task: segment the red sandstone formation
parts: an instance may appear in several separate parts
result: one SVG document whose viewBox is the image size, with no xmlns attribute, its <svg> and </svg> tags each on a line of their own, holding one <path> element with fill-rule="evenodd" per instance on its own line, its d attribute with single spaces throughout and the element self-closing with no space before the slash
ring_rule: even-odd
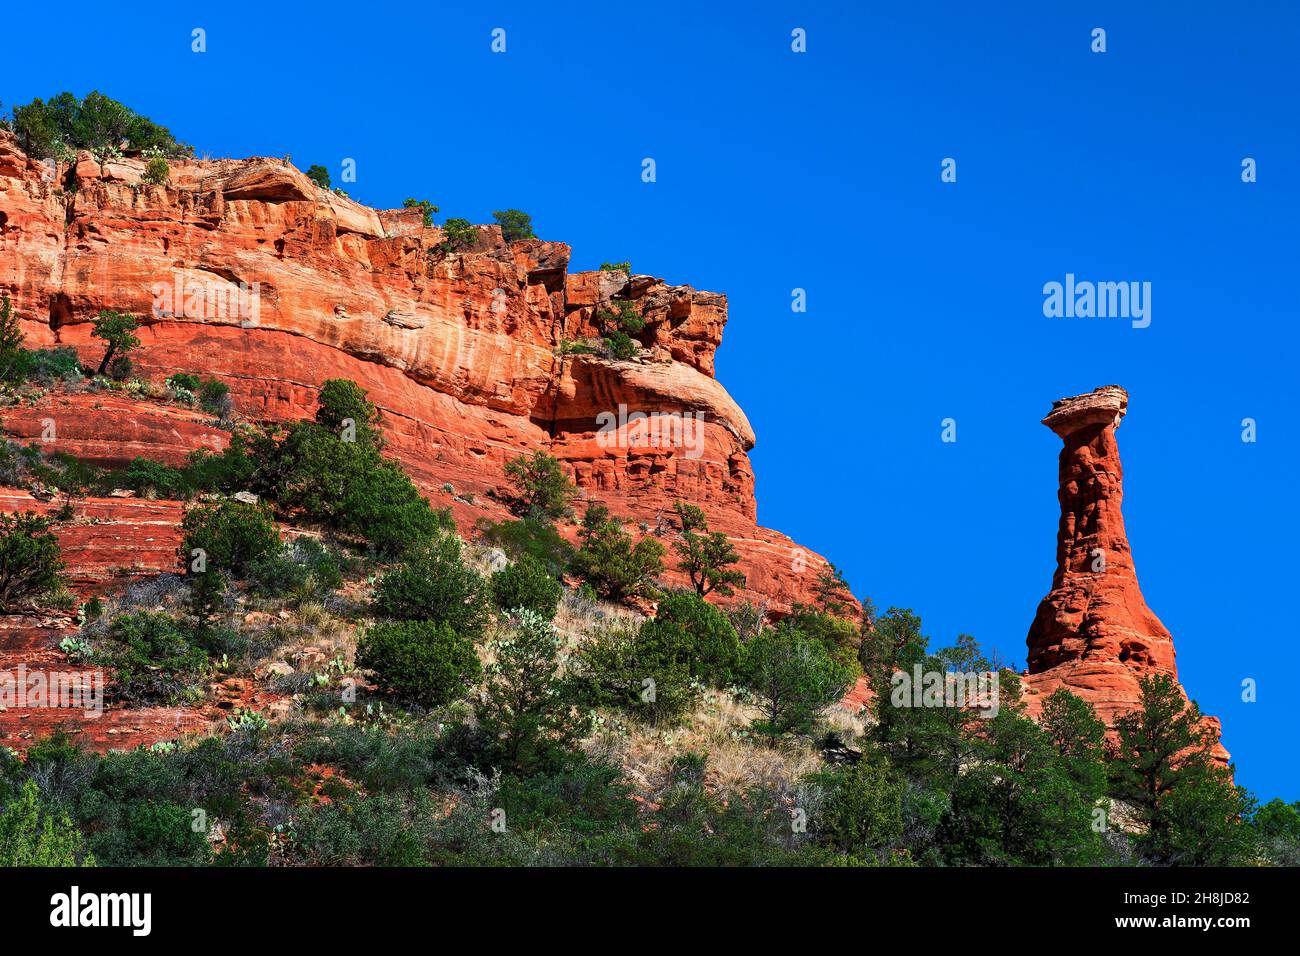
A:
<svg viewBox="0 0 1300 956">
<path fill-rule="evenodd" d="M 229 384 L 238 413 L 269 422 L 311 416 L 322 381 L 341 376 L 360 382 L 383 411 L 389 448 L 437 505 L 452 503 L 440 490 L 445 482 L 474 498 L 451 505 L 465 532 L 481 517 L 500 518 L 505 512 L 490 494 L 501 484 L 507 459 L 541 447 L 565 462 L 584 494 L 655 529 L 678 497 L 697 503 L 740 552 L 749 587 L 737 596 L 769 601 L 775 610 L 806 599 L 823 562 L 778 533 L 755 525 L 754 476 L 747 456 L 755 437 L 744 414 L 714 377 L 714 356 L 727 318 L 726 297 L 646 276 L 607 271 L 568 273 L 569 247 L 536 239 L 505 244 L 497 227 L 479 227 L 479 244 L 470 252 L 443 254 L 441 229 L 423 226 L 417 210 L 376 211 L 317 186 L 291 165 L 276 159 L 174 161 L 165 187 L 143 182 L 144 160 L 127 158 L 100 164 L 83 151 L 71 166 L 49 167 L 22 154 L 11 135 L 0 132 L 0 290 L 10 294 L 31 346 L 69 345 L 97 363 L 103 346 L 90 337 L 90 322 L 101 308 L 143 315 L 142 344 L 133 359 L 143 375 L 158 380 L 178 370 L 213 375 Z M 175 462 L 188 449 L 218 445 L 222 436 L 194 414 L 137 407 L 122 398 L 61 396 L 48 408 L 3 411 L 4 426 L 28 439 L 38 432 L 43 411 L 52 409 L 64 450 L 110 464 L 142 454 Z M 561 344 L 596 333 L 595 312 L 615 298 L 630 298 L 647 323 L 640 356 L 629 362 L 562 353 Z M 704 416 L 699 450 L 637 442 L 627 428 L 602 443 L 596 416 L 622 405 L 630 411 L 696 413 Z"/>
<path fill-rule="evenodd" d="M 1040 604 L 1028 635 L 1027 704 L 1035 714 L 1043 699 L 1062 686 L 1088 701 L 1109 726 L 1119 714 L 1135 709 L 1140 696 L 1138 678 L 1155 673 L 1167 673 L 1177 680 L 1173 638 L 1144 600 L 1140 590 L 1122 516 L 1122 470 L 1115 434 L 1127 409 L 1128 393 L 1113 384 L 1083 395 L 1057 400 L 1043 422 L 1064 440 L 1059 469 L 1061 516 L 1058 533 L 1057 566 L 1051 590 Z M 1218 719 L 1207 717 L 1218 737 Z M 1226 764 L 1228 754 L 1220 745 L 1218 754 Z"/>
</svg>

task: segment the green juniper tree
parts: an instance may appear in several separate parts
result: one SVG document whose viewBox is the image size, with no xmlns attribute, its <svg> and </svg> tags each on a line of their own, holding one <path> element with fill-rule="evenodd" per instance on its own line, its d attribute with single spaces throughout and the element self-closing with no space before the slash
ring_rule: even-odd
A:
<svg viewBox="0 0 1300 956">
<path fill-rule="evenodd" d="M 831 658 L 820 643 L 809 639 L 784 622 L 779 626 L 767 629 L 750 640 L 746 646 L 742 681 L 756 698 L 761 714 L 753 728 L 774 743 L 783 736 L 794 733 L 803 734 L 811 732 L 813 725 L 824 709 L 842 697 L 851 682 L 849 670 Z"/>
<path fill-rule="evenodd" d="M 624 601 L 651 596 L 655 591 L 655 579 L 663 570 L 662 558 L 664 551 L 663 544 L 647 535 L 634 543 L 620 519 L 613 517 L 605 505 L 593 504 L 588 507 L 578 534 L 581 544 L 573 559 L 573 570 L 589 583 L 599 595 L 613 601 Z"/>
<path fill-rule="evenodd" d="M 318 164 L 313 164 L 306 170 L 305 175 L 310 179 L 318 186 L 324 189 L 329 189 L 331 185 L 331 178 L 326 167 Z"/>
<path fill-rule="evenodd" d="M 5 805 L 0 815 L 0 867 L 50 867 L 95 866 L 94 856 L 86 852 L 82 835 L 65 813 L 57 813 L 43 805 L 35 782 L 28 778 L 16 798 Z"/>
<path fill-rule="evenodd" d="M 743 573 L 729 566 L 739 562 L 739 555 L 723 532 L 709 532 L 705 515 L 699 507 L 677 500 L 674 505 L 682 530 L 680 540 L 673 544 L 681 558 L 678 568 L 686 573 L 697 594 L 701 597 L 713 592 L 723 596 L 732 596 L 735 587 L 743 587 L 747 578 Z"/>
<path fill-rule="evenodd" d="M 1159 673 L 1139 679 L 1140 697 L 1138 708 L 1117 718 L 1114 725 L 1119 739 L 1109 764 L 1111 794 L 1131 807 L 1141 832 L 1135 841 L 1145 857 L 1158 864 L 1231 865 L 1249 859 L 1254 849 L 1245 819 L 1254 807 L 1243 789 L 1232 785 L 1230 770 L 1218 766 L 1214 757 L 1214 735 L 1195 703 L 1187 700 L 1170 674 Z"/>
<path fill-rule="evenodd" d="M 426 228 L 430 228 L 434 226 L 433 215 L 439 212 L 439 207 L 427 200 L 412 198 L 406 198 L 403 203 L 403 207 L 420 210 L 422 217 L 422 223 Z"/>
<path fill-rule="evenodd" d="M 508 209 L 493 212 L 493 217 L 501 227 L 503 239 L 508 243 L 521 240 L 536 238 L 533 231 L 530 215 L 518 209 Z"/>
<path fill-rule="evenodd" d="M 521 455 L 506 463 L 505 472 L 517 491 L 508 501 L 516 514 L 553 521 L 572 513 L 572 503 L 579 493 L 572 480 L 565 474 L 558 460 L 538 449 L 532 455 Z"/>
<path fill-rule="evenodd" d="M 529 610 L 520 609 L 502 635 L 494 641 L 495 659 L 489 667 L 479 719 L 505 766 L 522 774 L 562 764 L 589 727 L 589 715 L 575 708 L 573 690 L 561 672 L 561 636 L 546 618 Z"/>
<path fill-rule="evenodd" d="M 139 338 L 134 334 L 139 326 L 138 320 L 132 315 L 112 310 L 101 310 L 92 327 L 92 334 L 106 342 L 106 350 L 96 372 L 97 376 L 105 374 L 114 360 L 123 358 L 131 351 L 139 347 L 141 343 Z"/>
</svg>

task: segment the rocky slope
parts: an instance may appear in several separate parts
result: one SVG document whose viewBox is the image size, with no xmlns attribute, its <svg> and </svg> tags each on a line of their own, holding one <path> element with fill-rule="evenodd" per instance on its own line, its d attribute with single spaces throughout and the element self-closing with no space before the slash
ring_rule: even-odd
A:
<svg viewBox="0 0 1300 956">
<path fill-rule="evenodd" d="M 69 345 L 96 361 L 102 348 L 90 338 L 90 321 L 103 308 L 145 316 L 136 365 L 150 378 L 187 370 L 226 380 L 241 415 L 270 422 L 310 416 L 322 381 L 341 376 L 363 383 L 384 414 L 389 448 L 437 503 L 440 486 L 450 482 L 461 497 L 453 511 L 462 528 L 505 513 L 490 493 L 503 482 L 503 464 L 518 453 L 542 447 L 565 463 L 586 495 L 665 533 L 674 498 L 699 504 L 739 550 L 749 581 L 743 597 L 768 601 L 777 610 L 804 599 L 824 562 L 777 532 L 756 526 L 753 475 L 747 453 L 756 439 L 745 415 L 714 377 L 714 357 L 728 315 L 725 296 L 623 272 L 568 272 L 569 246 L 537 239 L 505 243 L 497 227 L 482 227 L 471 252 L 443 254 L 441 228 L 423 226 L 417 210 L 376 211 L 317 186 L 285 161 L 262 159 L 173 162 L 167 186 L 144 182 L 144 159 L 127 158 L 101 164 L 84 152 L 69 166 L 52 167 L 29 159 L 0 131 L 0 288 L 12 297 L 31 346 Z M 53 409 L 63 449 L 109 463 L 152 450 L 150 457 L 172 459 L 187 449 L 221 442 L 197 421 L 135 421 L 130 408 Z M 594 313 L 615 298 L 631 299 L 646 322 L 639 357 L 629 362 L 562 353 L 561 344 L 595 334 Z M 618 412 L 699 415 L 698 440 L 656 442 L 643 421 L 600 435 L 598 415 Z M 21 436 L 39 426 L 41 414 L 29 412 L 5 423 Z"/>
<path fill-rule="evenodd" d="M 1128 409 L 1128 393 L 1114 384 L 1083 395 L 1059 399 L 1043 422 L 1064 440 L 1059 469 L 1061 515 L 1057 541 L 1057 566 L 1050 591 L 1040 604 L 1029 632 L 1026 685 L 1030 710 L 1035 713 L 1044 698 L 1062 686 L 1091 703 L 1107 725 L 1118 715 L 1135 708 L 1140 696 L 1138 679 L 1153 673 L 1167 673 L 1177 680 L 1173 638 L 1142 597 L 1122 516 L 1123 474 L 1115 433 Z M 1226 763 L 1229 754 L 1220 745 L 1218 757 Z M 1218 737 L 1218 719 L 1207 717 Z"/>
</svg>

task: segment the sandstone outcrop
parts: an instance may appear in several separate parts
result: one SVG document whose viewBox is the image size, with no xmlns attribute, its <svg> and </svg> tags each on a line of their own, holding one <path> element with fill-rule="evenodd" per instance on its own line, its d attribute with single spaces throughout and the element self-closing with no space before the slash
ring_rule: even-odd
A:
<svg viewBox="0 0 1300 956">
<path fill-rule="evenodd" d="M 1057 539 L 1057 566 L 1050 592 L 1041 602 L 1028 635 L 1026 698 L 1031 713 L 1036 713 L 1043 699 L 1062 686 L 1089 702 L 1109 726 L 1119 714 L 1135 709 L 1140 698 L 1139 679 L 1155 672 L 1177 677 L 1173 637 L 1146 603 L 1140 589 L 1122 515 L 1123 475 L 1115 433 L 1128 409 L 1128 393 L 1113 385 L 1057 401 L 1043 422 L 1064 441 L 1059 463 L 1059 497 L 1061 513 Z M 1207 716 L 1218 738 L 1218 720 Z M 1226 763 L 1228 754 L 1220 745 L 1218 757 Z"/>
<path fill-rule="evenodd" d="M 446 253 L 441 228 L 424 226 L 418 210 L 375 210 L 318 186 L 291 165 L 275 159 L 173 161 L 165 186 L 144 181 L 144 159 L 126 157 L 101 164 L 86 153 L 55 169 L 22 154 L 11 135 L 0 132 L 0 290 L 10 295 L 31 346 L 72 346 L 89 362 L 103 354 L 89 324 L 101 308 L 142 315 L 141 349 L 132 357 L 141 374 L 157 381 L 178 370 L 215 376 L 228 383 L 238 413 L 270 423 L 310 416 L 322 381 L 341 376 L 361 382 L 383 413 L 390 449 L 437 505 L 450 504 L 462 529 L 506 513 L 492 494 L 503 482 L 503 464 L 517 454 L 542 447 L 565 463 L 585 495 L 650 528 L 670 533 L 666 520 L 677 497 L 697 503 L 738 549 L 750 584 L 738 597 L 768 601 L 776 611 L 806 599 L 823 561 L 777 532 L 758 527 L 749 454 L 756 438 L 745 415 L 714 377 L 714 358 L 727 318 L 726 296 L 613 270 L 569 273 L 569 246 L 537 239 L 505 243 L 497 226 L 481 226 L 473 249 Z M 198 416 L 148 414 L 134 424 L 129 409 L 71 403 L 53 416 L 70 453 L 87 453 L 101 463 L 129 459 L 157 441 L 157 458 L 176 461 L 183 450 L 220 443 Z M 598 334 L 596 312 L 616 298 L 631 300 L 646 323 L 636 359 L 622 362 L 567 351 L 563 344 Z M 702 430 L 693 446 L 647 442 L 633 424 L 602 435 L 596 417 L 621 408 L 634 412 L 700 416 Z M 0 412 L 17 434 L 30 438 L 43 409 Z M 442 484 L 451 482 L 465 500 L 439 500 Z"/>
</svg>

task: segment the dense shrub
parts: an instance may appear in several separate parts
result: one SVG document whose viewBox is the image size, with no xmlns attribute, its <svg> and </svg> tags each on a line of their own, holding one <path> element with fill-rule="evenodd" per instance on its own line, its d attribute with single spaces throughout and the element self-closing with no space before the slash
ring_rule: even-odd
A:
<svg viewBox="0 0 1300 956">
<path fill-rule="evenodd" d="M 112 621 L 107 630 L 106 640 L 97 644 L 94 655 L 97 662 L 115 669 L 116 679 L 112 688 L 115 697 L 133 705 L 173 703 L 197 679 L 207 670 L 208 654 L 192 640 L 192 634 L 166 613 L 143 611 L 120 616 Z"/>
<path fill-rule="evenodd" d="M 305 175 L 310 179 L 318 186 L 324 189 L 329 189 L 331 185 L 331 178 L 328 171 L 324 166 L 317 164 L 313 164 L 306 170 Z"/>
<path fill-rule="evenodd" d="M 100 836 L 94 844 L 105 859 L 130 859 L 133 865 L 158 866 L 194 865 L 208 863 L 212 852 L 206 827 L 195 828 L 193 812 L 190 807 L 164 801 L 144 800 L 130 805 L 122 816 L 121 826 L 113 832 L 110 839 Z"/>
<path fill-rule="evenodd" d="M 455 529 L 448 509 L 433 509 L 396 463 L 380 460 L 363 477 L 349 483 L 340 505 L 337 526 L 340 530 L 366 540 L 379 554 L 387 556 L 399 555 L 408 549 L 443 532 Z"/>
<path fill-rule="evenodd" d="M 295 423 L 279 443 L 264 435 L 257 443 L 255 451 L 260 460 L 253 482 L 254 490 L 276 503 L 285 512 L 298 512 L 337 525 L 342 516 L 342 499 L 355 484 L 362 483 L 381 460 L 367 444 L 344 441 L 329 429 L 313 421 Z"/>
<path fill-rule="evenodd" d="M 628 361 L 636 357 L 639 352 L 639 344 L 630 336 L 621 330 L 613 330 L 602 337 L 610 357 L 620 361 Z"/>
<path fill-rule="evenodd" d="M 477 231 L 471 222 L 462 218 L 448 218 L 443 225 L 444 242 L 442 244 L 442 252 L 448 252 L 469 249 L 475 245 L 478 239 Z"/>
<path fill-rule="evenodd" d="M 765 630 L 746 645 L 743 666 L 743 681 L 756 698 L 763 714 L 754 728 L 773 740 L 790 733 L 808 733 L 823 710 L 842 697 L 851 680 L 850 670 L 830 658 L 820 643 L 809 639 L 793 628 L 783 625 Z"/>
<path fill-rule="evenodd" d="M 148 161 L 142 178 L 144 182 L 155 185 L 165 185 L 170 179 L 170 169 L 166 159 L 159 157 L 154 157 Z"/>
<path fill-rule="evenodd" d="M 339 559 L 315 538 L 297 537 L 279 551 L 265 555 L 249 563 L 248 577 L 254 591 L 267 596 L 278 597 L 292 596 L 300 599 L 324 595 L 335 589 L 343 582 Z"/>
<path fill-rule="evenodd" d="M 478 531 L 482 541 L 499 547 L 513 560 L 517 561 L 526 556 L 540 563 L 553 577 L 560 578 L 569 567 L 575 552 L 573 546 L 562 537 L 553 524 L 540 518 L 526 518 L 518 520 L 510 520 L 494 523 L 486 519 L 480 519 Z"/>
<path fill-rule="evenodd" d="M 851 670 L 855 677 L 861 674 L 859 655 L 862 639 L 862 631 L 854 621 L 796 603 L 788 619 L 793 627 L 822 645 L 833 659 Z"/>
<path fill-rule="evenodd" d="M 137 457 L 128 466 L 120 478 L 122 486 L 129 488 L 144 496 L 178 499 L 186 497 L 193 489 L 184 471 L 159 462 Z"/>
<path fill-rule="evenodd" d="M 486 686 L 478 715 L 481 726 L 493 742 L 497 757 L 510 769 L 521 774 L 559 766 L 568 760 L 589 726 L 589 715 L 574 709 L 572 689 L 562 675 L 560 658 L 561 636 L 547 619 L 530 611 L 520 610 L 493 644 L 495 659 L 487 669 Z"/>
<path fill-rule="evenodd" d="M 199 404 L 205 410 L 224 419 L 232 409 L 231 400 L 229 394 L 229 386 L 220 380 L 209 378 L 203 380 L 198 391 Z"/>
<path fill-rule="evenodd" d="M 655 617 L 642 625 L 640 639 L 654 659 L 682 664 L 692 676 L 715 687 L 725 687 L 737 678 L 741 657 L 741 646 L 736 631 L 723 613 L 693 593 L 680 591 L 666 593 L 660 601 Z"/>
<path fill-rule="evenodd" d="M 494 603 L 501 610 L 524 608 L 534 611 L 549 620 L 555 616 L 563 590 L 561 583 L 550 575 L 542 564 L 532 557 L 526 555 L 491 576 L 491 589 Z"/>
<path fill-rule="evenodd" d="M 1300 802 L 1288 804 L 1277 797 L 1257 809 L 1251 819 L 1250 824 L 1265 859 L 1277 866 L 1300 866 Z"/>
<path fill-rule="evenodd" d="M 323 386 L 316 420 L 296 423 L 280 443 L 264 436 L 254 449 L 260 461 L 251 485 L 285 512 L 295 512 L 327 522 L 333 528 L 368 542 L 381 556 L 394 557 L 452 526 L 449 511 L 434 511 L 398 465 L 380 456 L 379 413 L 356 384 L 346 380 L 330 380 Z"/>
<path fill-rule="evenodd" d="M 860 858 L 879 854 L 897 842 L 903 834 L 902 800 L 905 787 L 892 772 L 887 762 L 877 758 L 865 759 L 836 772 L 821 775 L 815 779 L 827 788 L 826 800 L 812 821 L 817 837 L 843 853 Z"/>
<path fill-rule="evenodd" d="M 314 805 L 298 819 L 295 830 L 294 852 L 304 864 L 316 866 L 417 866 L 427 862 L 424 853 L 424 840 L 431 821 L 438 819 L 438 809 L 428 794 L 418 793 L 411 797 L 401 797 L 385 794 L 362 796 L 349 794 L 341 801 Z"/>
<path fill-rule="evenodd" d="M 604 335 L 616 331 L 621 331 L 630 335 L 639 335 L 645 328 L 645 321 L 631 300 L 612 300 L 610 309 L 599 309 L 594 316 L 595 323 Z"/>
<path fill-rule="evenodd" d="M 639 351 L 640 344 L 634 337 L 640 335 L 645 329 L 645 321 L 630 301 L 624 300 L 616 300 L 611 304 L 617 311 L 606 309 L 598 309 L 593 318 L 601 334 L 603 343 L 610 356 L 616 359 L 625 361 L 636 357 Z"/>
<path fill-rule="evenodd" d="M 182 372 L 172 373 L 164 382 L 170 388 L 192 394 L 197 394 L 203 380 L 197 374 Z"/>
<path fill-rule="evenodd" d="M 671 655 L 666 656 L 659 642 L 644 638 L 644 628 L 615 623 L 598 629 L 576 650 L 572 664 L 572 679 L 575 692 L 586 705 L 595 708 L 613 708 L 652 724 L 672 724 L 678 722 L 700 698 L 686 663 Z"/>
<path fill-rule="evenodd" d="M 191 147 L 177 142 L 169 130 L 136 113 L 125 105 L 94 90 L 81 99 L 66 91 L 46 101 L 38 99 L 13 108 L 13 127 L 25 152 L 36 158 L 55 157 L 66 161 L 74 149 L 86 149 L 98 155 L 107 150 L 115 150 L 123 140 L 131 150 L 153 150 L 172 155 L 186 155 L 192 153 Z"/>
<path fill-rule="evenodd" d="M 254 561 L 276 552 L 281 544 L 270 510 L 262 505 L 230 500 L 193 506 L 187 511 L 181 525 L 183 537 L 180 560 L 193 572 L 211 569 L 239 575 L 246 572 Z M 195 549 L 202 549 L 204 567 L 194 567 Z"/>
<path fill-rule="evenodd" d="M 65 346 L 52 349 L 31 350 L 23 353 L 18 360 L 22 371 L 21 377 L 34 382 L 47 385 L 59 381 L 82 378 L 82 367 L 78 354 L 75 349 Z"/>
<path fill-rule="evenodd" d="M 357 646 L 357 667 L 372 672 L 381 688 L 430 708 L 443 705 L 461 697 L 480 678 L 481 668 L 472 641 L 447 624 L 428 621 L 379 622 L 366 630 Z"/>
<path fill-rule="evenodd" d="M 0 514 L 0 612 L 9 612 L 16 602 L 40 597 L 59 588 L 63 582 L 63 564 L 58 540 L 51 531 L 49 520 L 30 511 L 14 514 Z"/>
<path fill-rule="evenodd" d="M 486 588 L 482 575 L 463 563 L 461 542 L 455 535 L 448 533 L 435 538 L 411 553 L 397 566 L 383 575 L 375 587 L 374 608 L 378 615 L 401 620 L 421 620 L 447 624 L 458 634 L 475 639 L 481 634 L 486 621 Z"/>
<path fill-rule="evenodd" d="M 95 865 L 94 857 L 85 851 L 83 837 L 66 814 L 43 805 L 35 782 L 28 779 L 15 799 L 7 802 L 0 813 L 0 867 L 59 867 Z"/>
<path fill-rule="evenodd" d="M 226 449 L 218 453 L 205 449 L 198 449 L 190 453 L 184 470 L 189 487 L 199 491 L 230 493 L 249 489 L 257 467 L 257 462 L 251 452 L 249 440 L 239 431 L 231 434 L 230 442 Z"/>
<path fill-rule="evenodd" d="M 1025 716 L 1013 700 L 1003 703 L 995 717 L 980 721 L 969 764 L 961 773 L 952 776 L 950 804 L 943 817 L 937 839 L 944 861 L 954 865 L 1021 865 L 1036 866 L 1087 865 L 1099 862 L 1104 845 L 1096 825 L 1097 794 L 1088 793 L 1073 780 L 1068 762 L 1062 759 L 1049 734 Z"/>
<path fill-rule="evenodd" d="M 315 422 L 345 441 L 355 441 L 361 444 L 378 446 L 383 443 L 379 429 L 380 415 L 375 405 L 368 400 L 366 391 L 355 382 L 345 379 L 330 379 L 323 382 L 319 395 Z"/>
</svg>

